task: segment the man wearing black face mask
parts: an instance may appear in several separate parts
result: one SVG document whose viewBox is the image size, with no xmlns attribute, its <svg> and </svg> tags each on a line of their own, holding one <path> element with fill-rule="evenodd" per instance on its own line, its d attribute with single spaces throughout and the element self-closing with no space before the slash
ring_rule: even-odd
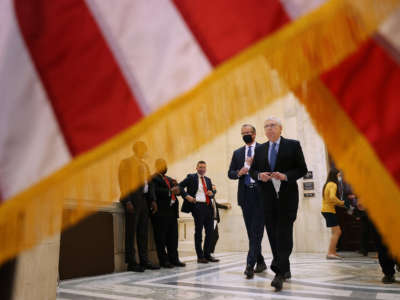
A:
<svg viewBox="0 0 400 300">
<path fill-rule="evenodd" d="M 178 212 L 178 205 L 179 207 L 177 196 L 179 193 L 179 188 L 177 182 L 170 177 L 166 176 L 167 170 L 167 165 L 165 159 L 157 159 L 155 165 L 157 173 L 153 178 L 152 182 L 154 186 L 158 210 L 152 217 L 152 221 L 155 239 L 160 266 L 165 268 L 182 267 L 186 265 L 179 260 L 178 255 L 178 227 L 177 218 L 179 217 Z"/>
<path fill-rule="evenodd" d="M 256 186 L 256 182 L 249 176 L 248 172 L 252 163 L 255 148 L 260 144 L 255 142 L 256 130 L 253 125 L 245 124 L 241 128 L 241 134 L 245 145 L 234 151 L 228 173 L 228 177 L 234 180 L 238 179 L 238 204 L 242 209 L 243 216 L 249 241 L 249 247 L 245 272 L 246 278 L 249 279 L 253 278 L 254 272 L 259 273 L 267 269 L 262 253 L 261 245 L 264 229 L 264 216 L 262 203 L 258 196 Z M 257 262 L 256 269 L 253 268 Z"/>
</svg>

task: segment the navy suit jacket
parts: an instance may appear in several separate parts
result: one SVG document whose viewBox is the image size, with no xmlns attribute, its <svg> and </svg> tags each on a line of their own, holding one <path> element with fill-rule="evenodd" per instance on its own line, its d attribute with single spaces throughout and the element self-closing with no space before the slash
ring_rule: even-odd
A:
<svg viewBox="0 0 400 300">
<path fill-rule="evenodd" d="M 264 208 L 266 212 L 283 214 L 292 213 L 297 213 L 298 203 L 299 199 L 298 192 L 297 180 L 302 177 L 307 173 L 307 168 L 300 143 L 296 140 L 287 139 L 282 137 L 281 138 L 274 172 L 275 171 L 285 174 L 287 177 L 287 181 L 281 181 L 281 184 L 279 192 L 279 199 L 277 199 L 275 190 L 272 181 L 270 180 L 266 182 L 257 181 L 257 186 L 260 195 L 264 203 Z M 250 174 L 254 180 L 258 180 L 258 173 L 263 172 L 272 172 L 268 161 L 269 141 L 256 148 L 252 165 L 250 169 Z M 276 201 L 276 205 L 274 205 L 274 201 Z"/>
<path fill-rule="evenodd" d="M 243 146 L 234 151 L 232 157 L 228 173 L 228 177 L 231 179 L 235 180 L 239 179 L 238 186 L 237 197 L 238 201 L 238 205 L 240 206 L 244 203 L 245 193 L 245 176 L 238 177 L 238 173 L 240 169 L 244 166 L 245 160 L 245 150 L 246 148 L 247 147 Z M 261 144 L 257 143 L 256 142 L 255 148 L 256 148 Z"/>
<path fill-rule="evenodd" d="M 184 201 L 181 208 L 181 211 L 187 213 L 192 212 L 194 206 L 195 205 L 184 198 L 188 195 L 195 197 L 198 190 L 199 184 L 198 172 L 193 174 L 188 174 L 186 178 L 181 182 L 179 184 L 181 195 L 183 197 Z M 211 179 L 205 176 L 204 176 L 206 184 L 208 190 L 212 191 L 212 184 Z M 214 196 L 210 196 L 210 200 L 212 197 Z"/>
</svg>

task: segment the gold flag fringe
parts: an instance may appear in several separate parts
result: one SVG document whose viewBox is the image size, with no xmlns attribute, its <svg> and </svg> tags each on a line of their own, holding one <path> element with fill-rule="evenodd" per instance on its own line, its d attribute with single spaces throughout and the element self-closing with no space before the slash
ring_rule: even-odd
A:
<svg viewBox="0 0 400 300">
<path fill-rule="evenodd" d="M 212 74 L 192 90 L 175 99 L 151 115 L 100 146 L 78 157 L 61 169 L 50 176 L 5 202 L 0 208 L 0 263 L 35 245 L 48 236 L 52 235 L 74 224 L 97 208 L 109 204 L 119 199 L 118 168 L 121 160 L 131 155 L 132 144 L 139 140 L 145 142 L 150 150 L 150 159 L 164 158 L 168 163 L 172 163 L 189 154 L 224 132 L 238 120 L 263 108 L 276 99 L 331 68 L 356 49 L 398 5 L 399 0 L 374 1 L 370 0 L 331 0 L 313 12 L 286 26 L 278 32 L 262 40 L 216 69 Z M 132 190 L 141 184 L 138 178 L 132 178 Z M 384 201 L 394 203 L 398 198 L 389 197 Z M 307 108 L 313 107 L 313 102 L 307 102 Z M 356 185 L 357 192 L 363 195 Z M 370 205 L 369 199 L 366 204 Z"/>
<path fill-rule="evenodd" d="M 368 213 L 395 257 L 400 257 L 400 190 L 398 185 L 377 156 L 373 148 L 363 134 L 359 131 L 327 87 L 318 79 L 309 82 L 301 88 L 294 90 L 295 94 L 308 110 L 316 128 L 323 138 L 330 153 L 333 157 L 336 165 L 343 170 L 347 180 L 350 181 L 359 199 L 367 209 Z"/>
</svg>

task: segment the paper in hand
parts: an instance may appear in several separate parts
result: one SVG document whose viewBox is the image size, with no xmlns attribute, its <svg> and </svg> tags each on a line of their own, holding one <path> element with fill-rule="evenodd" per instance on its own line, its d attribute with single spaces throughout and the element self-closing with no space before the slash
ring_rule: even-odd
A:
<svg viewBox="0 0 400 300">
<path fill-rule="evenodd" d="M 278 198 L 279 196 L 279 192 L 281 184 L 281 181 L 277 179 L 273 178 L 272 177 L 272 182 Z"/>
</svg>

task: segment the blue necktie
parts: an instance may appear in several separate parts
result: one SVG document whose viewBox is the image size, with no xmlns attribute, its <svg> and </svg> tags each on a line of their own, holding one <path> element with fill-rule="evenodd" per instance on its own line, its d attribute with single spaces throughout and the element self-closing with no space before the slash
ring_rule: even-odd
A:
<svg viewBox="0 0 400 300">
<path fill-rule="evenodd" d="M 274 143 L 273 142 L 271 151 L 270 156 L 270 165 L 271 171 L 274 171 L 277 157 L 277 153 L 276 148 L 277 143 Z"/>
<path fill-rule="evenodd" d="M 250 179 L 250 175 L 248 174 L 246 174 L 245 177 L 245 184 L 248 185 L 251 183 Z M 252 146 L 249 146 L 248 148 L 247 155 L 245 156 L 250 157 L 252 156 L 252 152 L 251 150 Z"/>
</svg>

